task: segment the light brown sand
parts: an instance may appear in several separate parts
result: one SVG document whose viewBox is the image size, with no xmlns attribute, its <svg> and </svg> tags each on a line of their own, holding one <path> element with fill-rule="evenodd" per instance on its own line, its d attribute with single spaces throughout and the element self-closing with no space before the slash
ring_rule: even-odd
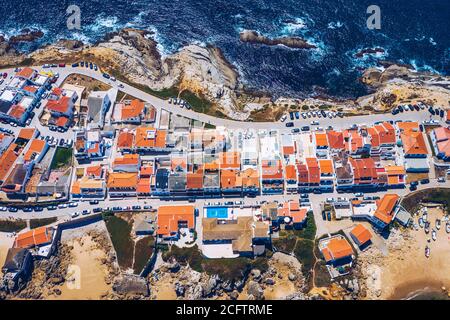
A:
<svg viewBox="0 0 450 320">
<path fill-rule="evenodd" d="M 9 237 L 10 233 L 6 233 L 0 232 L 0 277 L 2 277 L 3 276 L 1 268 L 4 264 L 7 255 L 8 249 L 12 247 L 14 240 L 12 237 Z"/>
<path fill-rule="evenodd" d="M 73 256 L 73 265 L 79 266 L 80 270 L 80 288 L 78 289 L 72 287 L 70 288 L 72 281 L 69 281 L 71 278 L 69 274 L 67 283 L 59 287 L 61 291 L 61 295 L 57 296 L 50 296 L 49 299 L 67 300 L 80 299 L 98 299 L 111 289 L 111 285 L 106 284 L 105 277 L 108 271 L 107 266 L 101 263 L 101 259 L 107 256 L 105 252 L 97 248 L 96 243 L 92 241 L 91 237 L 87 236 L 83 236 L 82 238 L 69 241 L 67 244 L 73 246 L 72 254 Z"/>
<path fill-rule="evenodd" d="M 393 296 L 397 288 L 404 287 L 412 291 L 418 290 L 427 286 L 427 284 L 431 287 L 443 287 L 450 288 L 450 235 L 445 232 L 445 227 L 442 223 L 440 230 L 437 230 L 437 237 L 436 241 L 431 240 L 429 244 L 426 239 L 431 239 L 431 230 L 429 235 L 426 235 L 423 229 L 409 231 L 413 238 L 411 249 L 406 252 L 402 252 L 397 258 L 390 254 L 388 258 L 388 263 L 382 267 L 382 274 L 383 298 L 388 298 Z M 437 217 L 442 218 L 443 214 L 441 209 L 435 208 L 428 209 L 428 219 L 431 223 L 430 229 L 434 227 L 434 222 Z M 430 257 L 426 258 L 424 253 L 427 243 L 431 250 Z M 400 298 L 397 294 L 394 298 Z"/>
</svg>

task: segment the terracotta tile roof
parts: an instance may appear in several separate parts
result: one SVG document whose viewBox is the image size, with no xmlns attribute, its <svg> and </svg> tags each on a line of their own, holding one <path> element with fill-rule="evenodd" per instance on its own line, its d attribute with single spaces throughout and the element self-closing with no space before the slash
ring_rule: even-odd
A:
<svg viewBox="0 0 450 320">
<path fill-rule="evenodd" d="M 38 88 L 35 86 L 26 86 L 22 89 L 31 93 L 35 93 L 36 92 Z"/>
<path fill-rule="evenodd" d="M 179 222 L 186 222 L 189 229 L 194 228 L 195 224 L 194 210 L 194 206 L 190 205 L 173 206 L 159 206 L 157 214 L 157 234 L 160 235 L 167 236 L 172 234 L 178 232 Z"/>
<path fill-rule="evenodd" d="M 131 132 L 121 131 L 119 134 L 117 142 L 117 147 L 120 148 L 132 148 L 134 139 L 134 134 Z"/>
<path fill-rule="evenodd" d="M 140 176 L 149 176 L 153 174 L 154 174 L 154 166 L 151 164 L 144 164 L 146 165 L 142 165 L 140 171 Z"/>
<path fill-rule="evenodd" d="M 398 122 L 397 125 L 400 131 L 406 132 L 409 131 L 419 131 L 419 123 L 417 122 Z"/>
<path fill-rule="evenodd" d="M 45 244 L 51 242 L 53 233 L 53 229 L 44 226 L 19 234 L 16 239 L 14 245 L 15 248 L 28 248 L 39 245 Z"/>
<path fill-rule="evenodd" d="M 385 168 L 386 174 L 391 175 L 402 175 L 406 174 L 406 172 L 404 166 L 386 166 Z"/>
<path fill-rule="evenodd" d="M 187 159 L 184 157 L 175 157 L 171 158 L 171 170 L 174 171 L 185 171 L 187 168 Z"/>
<path fill-rule="evenodd" d="M 61 96 L 58 100 L 48 100 L 46 105 L 45 108 L 51 111 L 62 113 L 67 113 L 70 109 L 71 105 L 71 101 L 70 97 L 65 96 Z"/>
<path fill-rule="evenodd" d="M 250 188 L 259 188 L 260 184 L 259 175 L 259 171 L 256 170 L 251 168 L 249 168 L 243 171 L 242 172 L 242 181 L 243 187 Z"/>
<path fill-rule="evenodd" d="M 138 165 L 140 158 L 138 154 L 125 154 L 124 156 L 115 158 L 113 162 L 113 166 L 122 165 Z"/>
<path fill-rule="evenodd" d="M 322 133 L 316 132 L 315 135 L 316 146 L 319 147 L 328 147 L 327 133 Z"/>
<path fill-rule="evenodd" d="M 8 113 L 8 115 L 16 119 L 20 119 L 22 117 L 26 110 L 25 108 L 19 105 L 13 105 L 10 109 Z"/>
<path fill-rule="evenodd" d="M 91 176 L 97 177 L 98 178 L 102 176 L 103 170 L 103 169 L 101 165 L 96 165 L 98 166 L 91 166 L 86 168 L 86 175 Z"/>
<path fill-rule="evenodd" d="M 315 184 L 320 183 L 320 170 L 318 162 L 316 158 L 307 158 L 305 159 L 308 170 L 308 182 L 311 183 Z"/>
<path fill-rule="evenodd" d="M 389 123 L 387 122 L 383 122 L 382 124 L 378 125 L 375 126 L 375 130 L 376 129 L 379 136 L 379 140 L 380 144 L 395 144 L 396 142 L 396 136 L 394 127 Z"/>
<path fill-rule="evenodd" d="M 143 112 L 144 108 L 144 102 L 140 101 L 141 100 L 133 99 L 129 105 L 124 105 L 121 110 L 121 119 L 124 120 L 139 117 L 139 115 Z"/>
<path fill-rule="evenodd" d="M 298 201 L 290 200 L 292 201 L 285 202 L 282 207 L 277 209 L 277 216 L 280 217 L 291 217 L 293 222 L 296 223 L 301 223 L 305 221 L 307 217 L 307 212 L 309 211 L 305 208 L 301 208 Z"/>
<path fill-rule="evenodd" d="M 392 221 L 395 207 L 399 198 L 400 197 L 396 194 L 385 194 L 381 199 L 377 201 L 377 209 L 375 212 L 374 216 L 383 222 L 387 224 L 388 224 Z"/>
<path fill-rule="evenodd" d="M 285 168 L 285 179 L 288 180 L 296 180 L 297 182 L 297 173 L 295 165 L 286 165 Z"/>
<path fill-rule="evenodd" d="M 69 120 L 68 118 L 61 116 L 62 117 L 58 117 L 55 123 L 56 125 L 56 126 L 60 127 L 64 127 L 68 124 Z"/>
<path fill-rule="evenodd" d="M 293 146 L 284 146 L 282 147 L 283 155 L 288 155 L 295 154 L 295 147 Z"/>
<path fill-rule="evenodd" d="M 367 130 L 368 134 L 370 135 L 371 145 L 373 147 L 379 147 L 380 145 L 380 137 L 377 130 L 373 127 L 369 127 Z"/>
<path fill-rule="evenodd" d="M 308 166 L 307 168 L 306 164 L 300 163 L 298 165 L 297 163 L 298 181 L 300 183 L 308 183 L 309 181 L 309 175 Z"/>
<path fill-rule="evenodd" d="M 164 130 L 158 130 L 154 128 L 150 127 L 139 127 L 136 129 L 135 146 L 138 148 L 164 148 L 166 145 L 166 138 L 167 132 Z"/>
<path fill-rule="evenodd" d="M 334 171 L 333 168 L 333 164 L 332 160 L 328 159 L 320 159 L 319 162 L 320 169 L 321 175 L 332 175 Z"/>
<path fill-rule="evenodd" d="M 138 179 L 138 174 L 136 173 L 130 173 L 114 172 L 109 174 L 107 184 L 108 188 L 136 188 Z"/>
<path fill-rule="evenodd" d="M 46 144 L 45 140 L 35 139 L 31 142 L 30 146 L 24 156 L 24 160 L 27 161 L 31 161 L 34 154 L 40 154 L 43 150 Z"/>
<path fill-rule="evenodd" d="M 140 194 L 150 194 L 151 192 L 151 178 L 140 178 L 137 185 L 137 193 Z"/>
<path fill-rule="evenodd" d="M 261 171 L 262 179 L 283 179 L 282 163 L 278 160 L 263 160 L 261 166 L 262 167 Z"/>
<path fill-rule="evenodd" d="M 436 138 L 437 144 L 437 148 L 439 152 L 445 155 L 445 157 L 450 157 L 450 129 L 444 127 L 440 127 L 434 130 L 434 131 Z"/>
<path fill-rule="evenodd" d="M 378 176 L 375 163 L 373 159 L 371 158 L 360 159 L 356 159 L 350 158 L 349 161 L 352 166 L 355 182 L 357 182 L 362 179 L 366 180 L 368 179 L 370 183 L 370 178 L 375 181 L 378 177 Z"/>
<path fill-rule="evenodd" d="M 23 69 L 16 73 L 16 76 L 21 77 L 28 79 L 30 79 L 34 72 L 34 70 L 28 67 L 24 67 Z"/>
<path fill-rule="evenodd" d="M 5 178 L 7 174 L 8 173 L 15 162 L 17 160 L 18 156 L 14 151 L 18 144 L 12 143 L 8 148 L 0 157 L 0 181 L 4 181 Z"/>
<path fill-rule="evenodd" d="M 232 152 L 223 152 L 219 153 L 219 160 L 221 168 L 229 168 L 240 169 L 241 157 L 241 156 L 240 152 L 234 151 Z"/>
<path fill-rule="evenodd" d="M 186 188 L 189 189 L 203 189 L 203 170 L 200 170 L 196 172 L 188 172 L 187 175 L 187 183 Z"/>
<path fill-rule="evenodd" d="M 238 188 L 242 187 L 242 178 L 239 171 L 235 169 L 222 169 L 221 172 L 221 178 L 220 176 L 221 182 L 221 188 L 223 189 L 234 188 L 238 187 Z"/>
<path fill-rule="evenodd" d="M 327 132 L 327 135 L 330 148 L 335 149 L 344 149 L 344 136 L 342 132 L 339 132 L 331 130 Z"/>
<path fill-rule="evenodd" d="M 371 235 L 370 231 L 361 224 L 357 224 L 351 231 L 351 235 L 357 239 L 358 243 L 360 246 L 371 240 L 372 235 Z"/>
<path fill-rule="evenodd" d="M 25 129 L 20 129 L 19 134 L 17 137 L 25 140 L 31 140 L 33 137 L 36 130 L 37 129 L 29 128 L 23 128 Z"/>
<path fill-rule="evenodd" d="M 332 238 L 328 243 L 327 245 L 322 251 L 327 262 L 347 257 L 352 255 L 353 254 L 353 250 L 349 242 L 344 238 Z"/>
<path fill-rule="evenodd" d="M 422 132 L 418 131 L 404 131 L 401 135 L 401 139 L 403 144 L 403 148 L 406 155 L 418 155 L 416 154 L 424 155 L 428 154 L 428 152 Z"/>
</svg>

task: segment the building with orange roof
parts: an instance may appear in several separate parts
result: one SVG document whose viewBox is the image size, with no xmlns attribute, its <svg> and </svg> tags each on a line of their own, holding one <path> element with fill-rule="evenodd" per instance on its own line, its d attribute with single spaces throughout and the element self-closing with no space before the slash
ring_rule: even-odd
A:
<svg viewBox="0 0 450 320">
<path fill-rule="evenodd" d="M 134 142 L 134 136 L 133 132 L 129 131 L 120 131 L 118 135 L 117 142 L 117 149 L 119 152 L 130 151 L 132 150 Z"/>
<path fill-rule="evenodd" d="M 51 114 L 51 115 L 55 117 L 59 117 L 63 116 L 72 119 L 73 114 L 74 110 L 74 103 L 77 101 L 78 97 L 77 93 L 75 91 L 58 88 L 54 88 L 50 94 L 44 109 L 48 110 Z"/>
<path fill-rule="evenodd" d="M 141 123 L 141 120 L 143 116 L 145 110 L 145 106 L 143 102 L 137 99 L 133 99 L 128 105 L 122 105 L 120 117 L 121 121 L 125 123 Z"/>
<path fill-rule="evenodd" d="M 401 121 L 396 123 L 399 130 L 401 133 L 405 133 L 409 131 L 413 131 L 418 132 L 419 130 L 419 124 L 418 122 L 406 121 Z"/>
<path fill-rule="evenodd" d="M 114 172 L 132 172 L 136 173 L 139 172 L 140 168 L 140 156 L 137 154 L 126 154 L 121 157 L 118 157 L 114 159 L 112 164 L 112 168 Z"/>
<path fill-rule="evenodd" d="M 426 158 L 428 152 L 424 138 L 422 132 L 418 131 L 403 131 L 401 134 L 401 138 L 403 146 L 404 154 L 405 157 L 418 158 Z"/>
<path fill-rule="evenodd" d="M 23 159 L 26 163 L 29 162 L 33 161 L 37 163 L 41 161 L 48 149 L 48 145 L 46 141 L 38 139 L 33 139 L 35 140 L 32 140 L 23 158 Z"/>
<path fill-rule="evenodd" d="M 99 165 L 94 165 L 96 166 L 90 166 L 86 168 L 85 172 L 86 176 L 96 178 L 100 178 L 104 177 L 104 170 L 103 166 Z"/>
<path fill-rule="evenodd" d="M 297 173 L 297 169 L 295 165 L 293 164 L 287 164 L 289 165 L 285 165 L 285 171 L 284 169 L 285 174 L 286 190 L 289 192 L 293 192 L 297 191 L 298 187 Z"/>
<path fill-rule="evenodd" d="M 36 70 L 33 69 L 29 67 L 25 67 L 20 70 L 20 71 L 15 74 L 16 77 L 18 77 L 29 80 L 37 73 Z"/>
<path fill-rule="evenodd" d="M 138 179 L 138 173 L 118 172 L 111 172 L 108 176 L 107 181 L 107 185 L 109 196 L 113 197 L 136 196 L 136 192 Z"/>
<path fill-rule="evenodd" d="M 382 229 L 389 225 L 393 219 L 395 215 L 395 210 L 398 202 L 400 198 L 397 194 L 385 194 L 381 199 L 377 201 L 377 208 L 374 214 L 374 218 L 372 221 L 376 227 Z"/>
<path fill-rule="evenodd" d="M 272 226 L 277 227 L 281 224 L 284 224 L 286 228 L 302 229 L 306 226 L 307 216 L 309 209 L 305 207 L 301 207 L 298 201 L 291 200 L 283 203 L 282 206 L 277 209 L 277 219 L 272 222 Z"/>
<path fill-rule="evenodd" d="M 344 149 L 345 147 L 344 141 L 344 137 L 343 133 L 339 131 L 330 130 L 328 131 L 327 132 L 327 137 L 329 145 L 331 151 L 336 152 L 337 152 Z"/>
<path fill-rule="evenodd" d="M 435 153 L 438 159 L 440 159 L 447 162 L 450 161 L 450 128 L 440 127 L 431 131 L 430 136 Z"/>
<path fill-rule="evenodd" d="M 354 185 L 359 185 L 359 186 L 363 185 L 378 186 L 378 174 L 375 162 L 372 158 L 367 158 L 359 159 L 349 158 L 349 162 L 351 166 L 353 173 L 353 181 Z"/>
<path fill-rule="evenodd" d="M 177 239 L 179 236 L 179 230 L 182 228 L 186 228 L 192 231 L 195 227 L 195 207 L 192 205 L 169 205 L 165 206 L 159 206 L 157 213 L 157 228 L 156 232 L 157 236 L 163 239 Z"/>
<path fill-rule="evenodd" d="M 147 196 L 151 195 L 151 178 L 149 177 L 144 177 L 146 178 L 140 177 L 137 186 L 137 195 L 140 196 Z"/>
<path fill-rule="evenodd" d="M 38 136 L 39 135 L 39 131 L 37 129 L 33 128 L 23 128 L 19 131 L 18 138 L 19 138 L 23 140 L 28 141 Z"/>
<path fill-rule="evenodd" d="M 315 142 L 316 148 L 321 149 L 327 149 L 329 146 L 327 136 L 327 134 L 323 132 L 316 132 L 315 135 Z"/>
<path fill-rule="evenodd" d="M 236 169 L 221 169 L 220 176 L 220 178 L 221 184 L 220 184 L 222 191 L 223 194 L 234 194 L 232 193 L 240 194 L 242 191 L 242 177 L 240 171 Z"/>
<path fill-rule="evenodd" d="M 284 187 L 284 183 L 283 168 L 281 160 L 261 160 L 261 171 L 262 193 L 278 193 L 283 192 Z"/>
<path fill-rule="evenodd" d="M 241 172 L 242 180 L 243 193 L 246 194 L 258 194 L 260 189 L 260 178 L 259 171 L 253 168 L 247 168 Z"/>
<path fill-rule="evenodd" d="M 219 153 L 219 158 L 220 168 L 227 169 L 240 169 L 241 163 L 241 156 L 240 152 L 236 151 L 230 151 L 228 152 L 223 152 Z"/>
<path fill-rule="evenodd" d="M 361 224 L 358 224 L 351 230 L 350 235 L 351 237 L 357 246 L 361 249 L 365 249 L 371 242 L 372 235 L 368 229 Z"/>
<path fill-rule="evenodd" d="M 319 242 L 319 248 L 322 253 L 327 264 L 330 264 L 334 266 L 339 266 L 351 263 L 353 254 L 354 254 L 353 249 L 351 245 L 347 240 L 347 239 L 340 235 L 338 235 L 330 238 L 324 239 Z"/>
<path fill-rule="evenodd" d="M 14 164 L 18 158 L 18 153 L 16 152 L 17 144 L 13 143 L 8 147 L 8 148 L 0 157 L 0 182 L 3 183 L 6 179 Z"/>
<path fill-rule="evenodd" d="M 80 168 L 82 171 L 82 175 L 80 178 L 77 174 L 78 179 L 73 182 L 71 188 L 71 197 L 75 199 L 87 200 L 98 199 L 104 199 L 106 195 L 105 168 L 99 164 L 95 166 L 91 166 L 84 168 Z"/>
<path fill-rule="evenodd" d="M 187 168 L 187 159 L 186 154 L 178 154 L 180 155 L 175 155 L 171 157 L 171 171 L 174 172 L 186 172 Z"/>
<path fill-rule="evenodd" d="M 199 169 L 195 171 L 187 173 L 187 183 L 186 188 L 189 194 L 195 194 L 203 191 L 203 176 L 204 174 L 203 169 Z"/>
<path fill-rule="evenodd" d="M 364 137 L 356 130 L 346 130 L 345 133 L 344 137 L 346 136 L 348 137 L 344 139 L 347 152 L 352 156 L 355 157 L 361 157 L 362 155 L 369 154 L 370 152 L 370 144 L 365 143 Z"/>
<path fill-rule="evenodd" d="M 446 123 L 449 124 L 450 124 L 450 110 L 449 108 L 446 112 Z"/>
<path fill-rule="evenodd" d="M 166 148 L 166 144 L 167 130 L 159 130 L 152 127 L 138 127 L 136 129 L 134 145 L 135 149 L 140 151 L 165 150 Z"/>
<path fill-rule="evenodd" d="M 155 165 L 153 160 L 146 160 L 141 163 L 140 174 L 141 179 L 143 177 L 148 178 L 154 174 L 155 172 Z"/>
<path fill-rule="evenodd" d="M 15 240 L 14 244 L 14 248 L 33 248 L 33 247 L 49 245 L 53 241 L 54 232 L 53 228 L 44 226 L 34 229 L 18 234 Z"/>
</svg>

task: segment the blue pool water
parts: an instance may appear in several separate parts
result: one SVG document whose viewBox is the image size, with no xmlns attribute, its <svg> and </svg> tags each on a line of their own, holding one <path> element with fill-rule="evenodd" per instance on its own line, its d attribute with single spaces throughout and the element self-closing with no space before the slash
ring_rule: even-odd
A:
<svg viewBox="0 0 450 320">
<path fill-rule="evenodd" d="M 206 217 L 208 218 L 212 218 L 227 219 L 228 217 L 228 208 L 224 207 L 209 207 L 207 208 L 206 209 Z"/>
</svg>

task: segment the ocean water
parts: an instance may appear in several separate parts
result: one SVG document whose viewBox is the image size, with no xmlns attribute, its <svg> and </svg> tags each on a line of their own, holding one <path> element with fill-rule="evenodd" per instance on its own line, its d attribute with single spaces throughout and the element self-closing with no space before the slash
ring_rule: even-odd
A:
<svg viewBox="0 0 450 320">
<path fill-rule="evenodd" d="M 381 9 L 381 30 L 370 30 L 366 28 L 367 7 L 375 2 L 369 0 L 213 0 L 147 0 L 119 1 L 84 0 L 79 2 L 60 0 L 48 1 L 2 0 L 0 7 L 0 34 L 9 37 L 20 32 L 24 28 L 39 29 L 45 32 L 45 36 L 37 41 L 20 45 L 19 50 L 30 51 L 61 38 L 76 39 L 92 43 L 98 41 L 107 33 L 126 27 L 133 27 L 152 30 L 163 54 L 170 54 L 186 44 L 213 44 L 222 49 L 227 59 L 239 70 L 242 82 L 250 89 L 267 91 L 276 96 L 283 95 L 302 96 L 314 94 L 318 92 L 345 98 L 363 95 L 367 90 L 357 81 L 362 69 L 376 64 L 379 59 L 411 64 L 418 70 L 426 70 L 446 75 L 450 74 L 450 1 L 440 0 L 376 0 Z M 272 47 L 239 42 L 239 31 L 252 28 L 269 37 L 290 36 L 301 36 L 316 45 L 318 49 L 308 50 L 291 49 L 283 46 Z M 68 30 L 66 26 L 66 8 L 73 3 L 81 8 L 81 30 Z M 386 50 L 384 54 L 355 58 L 354 54 L 360 50 L 369 47 L 381 47 Z"/>
</svg>

